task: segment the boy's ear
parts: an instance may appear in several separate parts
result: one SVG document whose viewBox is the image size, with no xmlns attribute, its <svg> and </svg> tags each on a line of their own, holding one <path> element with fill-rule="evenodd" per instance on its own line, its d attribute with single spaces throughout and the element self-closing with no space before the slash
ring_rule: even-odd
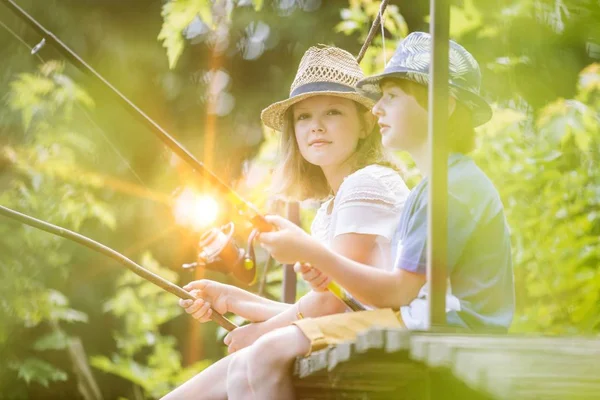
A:
<svg viewBox="0 0 600 400">
<path fill-rule="evenodd" d="M 448 115 L 449 117 L 453 115 L 453 114 L 456 109 L 457 104 L 456 103 L 456 99 L 452 96 L 448 96 Z"/>
</svg>

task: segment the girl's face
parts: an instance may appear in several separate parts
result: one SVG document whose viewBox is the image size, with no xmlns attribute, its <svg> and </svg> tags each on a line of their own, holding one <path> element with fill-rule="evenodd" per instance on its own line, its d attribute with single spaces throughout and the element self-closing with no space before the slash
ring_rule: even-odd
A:
<svg viewBox="0 0 600 400">
<path fill-rule="evenodd" d="M 417 148 L 427 141 L 427 133 L 428 115 L 427 110 L 422 107 L 414 97 L 403 90 L 400 85 L 390 82 L 384 82 L 381 87 L 383 93 L 381 98 L 375 105 L 372 112 L 378 119 L 382 137 L 382 142 L 384 146 L 395 150 L 405 150 L 410 152 L 413 149 Z"/>
<path fill-rule="evenodd" d="M 354 101 L 334 96 L 320 95 L 305 99 L 295 104 L 292 111 L 294 131 L 299 150 L 303 158 L 311 164 L 322 167 L 331 167 L 340 166 L 350 158 L 357 148 L 358 140 L 366 136 L 358 109 Z"/>
</svg>

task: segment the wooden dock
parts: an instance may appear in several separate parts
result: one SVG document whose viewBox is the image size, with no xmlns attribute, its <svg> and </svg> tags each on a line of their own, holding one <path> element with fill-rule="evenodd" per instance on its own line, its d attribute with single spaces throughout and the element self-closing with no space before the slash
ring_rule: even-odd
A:
<svg viewBox="0 0 600 400">
<path fill-rule="evenodd" d="M 328 348 L 296 361 L 294 373 L 298 399 L 408 399 L 412 400 L 447 399 L 464 399 L 583 400 L 600 399 L 600 337 L 556 337 L 511 335 L 441 334 L 388 329 L 373 329 L 358 336 L 357 340 Z"/>
</svg>

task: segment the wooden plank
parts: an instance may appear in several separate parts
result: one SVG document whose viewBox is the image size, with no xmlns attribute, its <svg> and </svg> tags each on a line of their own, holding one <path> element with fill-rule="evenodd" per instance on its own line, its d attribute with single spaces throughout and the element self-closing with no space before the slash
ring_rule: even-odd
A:
<svg viewBox="0 0 600 400">
<path fill-rule="evenodd" d="M 583 400 L 600 398 L 600 338 L 580 337 L 551 337 L 543 336 L 440 334 L 376 328 L 359 335 L 355 341 L 341 344 L 298 360 L 296 364 L 296 386 L 301 398 L 406 398 L 425 399 L 428 388 L 434 385 L 458 398 L 531 399 L 570 399 Z"/>
</svg>

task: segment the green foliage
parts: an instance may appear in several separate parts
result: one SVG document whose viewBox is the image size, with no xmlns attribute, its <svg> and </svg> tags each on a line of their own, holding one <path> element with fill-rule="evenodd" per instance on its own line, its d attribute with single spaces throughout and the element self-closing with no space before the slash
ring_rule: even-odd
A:
<svg viewBox="0 0 600 400">
<path fill-rule="evenodd" d="M 41 337 L 33 344 L 33 348 L 38 351 L 49 350 L 62 350 L 67 348 L 69 339 L 65 332 L 57 330 Z"/>
<path fill-rule="evenodd" d="M 64 178 L 78 169 L 78 154 L 89 151 L 94 145 L 68 129 L 75 107 L 89 107 L 93 104 L 88 95 L 63 73 L 63 65 L 56 62 L 48 62 L 40 67 L 39 72 L 20 74 L 12 83 L 7 98 L 10 109 L 20 114 L 24 130 L 15 136 L 19 140 L 2 146 L 1 153 L 11 167 L 3 182 L 7 185 L 0 195 L 1 204 L 52 222 L 70 229 L 77 229 L 87 221 L 96 221 L 111 229 L 115 224 L 114 217 L 106 204 L 98 199 L 90 187 L 83 182 L 65 182 Z M 2 256 L 0 260 L 0 321 L 0 343 L 5 364 L 0 370 L 0 379 L 10 379 L 11 371 L 26 384 L 36 383 L 48 386 L 51 382 L 67 380 L 67 374 L 41 358 L 41 351 L 65 349 L 69 337 L 60 328 L 61 324 L 88 321 L 85 314 L 70 307 L 68 300 L 59 289 L 68 278 L 71 255 L 63 239 L 35 229 L 18 225 L 2 223 L 0 229 Z M 25 346 L 17 340 L 35 327 L 42 331 L 50 327 L 52 333 L 38 338 Z M 20 391 L 15 384 L 10 390 Z"/>
<path fill-rule="evenodd" d="M 213 2 L 209 0 L 169 0 L 162 7 L 162 16 L 164 21 L 160 32 L 158 38 L 166 49 L 170 68 L 174 68 L 183 52 L 185 46 L 184 39 L 184 33 L 194 19 L 199 19 L 201 23 L 211 30 L 215 30 L 217 23 L 222 17 L 223 11 L 226 15 L 225 18 L 230 19 L 232 10 L 236 2 L 231 0 L 226 0 L 217 5 L 213 5 Z M 263 6 L 264 0 L 253 0 L 252 3 L 255 10 L 260 11 Z M 217 6 L 224 8 L 224 10 L 214 11 Z M 215 13 L 219 15 L 212 15 Z"/>
<path fill-rule="evenodd" d="M 252 0 L 254 7 L 257 11 L 260 11 L 262 8 L 264 4 L 264 0 Z"/>
<path fill-rule="evenodd" d="M 453 5 L 451 7 L 450 32 L 450 36 L 455 38 L 463 35 L 474 29 L 481 27 L 482 23 L 482 16 L 480 11 L 475 6 L 475 0 L 465 0 L 460 7 Z"/>
<path fill-rule="evenodd" d="M 162 14 L 164 21 L 158 39 L 163 41 L 163 45 L 167 50 L 167 54 L 169 61 L 169 67 L 174 68 L 184 49 L 184 42 L 183 33 L 193 19 L 199 16 L 206 25 L 212 25 L 211 1 L 207 0 L 172 0 L 167 2 L 163 5 Z"/>
<path fill-rule="evenodd" d="M 113 334 L 119 352 L 109 357 L 101 355 L 92 357 L 90 361 L 91 365 L 105 372 L 119 376 L 142 388 L 145 395 L 151 398 L 159 398 L 211 364 L 211 360 L 204 360 L 182 369 L 180 353 L 176 349 L 177 343 L 176 338 L 160 334 L 160 326 L 182 313 L 177 304 L 178 298 L 127 270 L 119 279 L 115 296 L 105 304 L 104 309 L 120 320 L 123 328 Z M 151 271 L 171 281 L 176 280 L 176 273 L 160 266 L 147 252 L 142 257 L 141 264 Z"/>
<path fill-rule="evenodd" d="M 39 123 L 60 113 L 63 121 L 67 122 L 72 119 L 74 106 L 81 105 L 88 107 L 93 107 L 93 101 L 85 91 L 77 86 L 71 79 L 64 74 L 64 64 L 54 61 L 41 65 L 39 74 L 22 73 L 12 84 L 8 102 L 12 110 L 21 113 L 25 130 L 29 128 L 33 117 L 37 118 Z"/>
<path fill-rule="evenodd" d="M 379 13 L 381 1 L 374 2 L 367 0 L 349 0 L 349 7 L 341 10 L 341 17 L 342 21 L 337 24 L 334 29 L 347 35 L 355 33 L 359 33 L 359 40 L 364 42 L 373 22 Z M 398 7 L 389 3 L 383 15 L 383 21 L 384 29 L 388 31 L 393 37 L 398 38 L 405 37 L 408 33 L 408 28 L 404 19 L 400 13 Z"/>
<path fill-rule="evenodd" d="M 29 358 L 23 361 L 10 363 L 10 368 L 18 372 L 18 378 L 23 380 L 28 384 L 31 382 L 36 382 L 48 388 L 48 383 L 59 381 L 67 381 L 67 374 L 48 363 L 37 358 Z"/>
<path fill-rule="evenodd" d="M 38 303 L 37 313 L 30 313 L 31 309 L 20 308 L 25 312 L 18 316 L 22 319 L 24 327 L 32 327 L 46 321 L 53 330 L 49 333 L 38 338 L 29 348 L 27 353 L 36 355 L 40 352 L 51 350 L 64 350 L 68 346 L 69 338 L 65 332 L 59 328 L 60 323 L 87 322 L 87 316 L 83 313 L 70 308 L 66 297 L 59 292 L 51 289 L 47 290 L 33 299 Z M 17 354 L 11 354 L 9 359 L 8 368 L 18 373 L 17 377 L 27 384 L 34 382 L 46 387 L 53 382 L 67 380 L 67 373 L 48 362 L 36 357 L 31 356 L 23 359 Z"/>
<path fill-rule="evenodd" d="M 525 115 L 516 111 L 497 109 L 493 120 L 482 128 L 480 140 L 482 144 L 476 155 L 477 161 L 486 170 L 501 192 L 512 231 L 518 302 L 518 313 L 513 326 L 514 331 L 557 333 L 587 333 L 600 330 L 600 322 L 600 185 L 597 166 L 600 161 L 600 84 L 600 66 L 596 64 L 584 70 L 581 75 L 579 90 L 575 99 L 561 99 L 543 108 L 532 125 Z"/>
<path fill-rule="evenodd" d="M 361 63 L 361 66 L 366 75 L 370 75 L 380 70 L 387 60 L 384 59 L 384 55 L 388 57 L 392 54 L 398 41 L 405 37 L 409 32 L 407 24 L 396 5 L 388 4 L 383 15 L 383 26 L 387 36 L 391 36 L 393 40 L 383 40 L 381 33 L 381 25 L 378 29 L 378 32 L 369 46 Z M 342 9 L 340 15 L 342 20 L 335 27 L 336 32 L 341 32 L 347 35 L 358 35 L 359 42 L 363 43 L 366 41 L 368 33 L 379 12 L 381 1 L 373 2 L 369 0 L 349 0 L 349 7 Z"/>
</svg>

